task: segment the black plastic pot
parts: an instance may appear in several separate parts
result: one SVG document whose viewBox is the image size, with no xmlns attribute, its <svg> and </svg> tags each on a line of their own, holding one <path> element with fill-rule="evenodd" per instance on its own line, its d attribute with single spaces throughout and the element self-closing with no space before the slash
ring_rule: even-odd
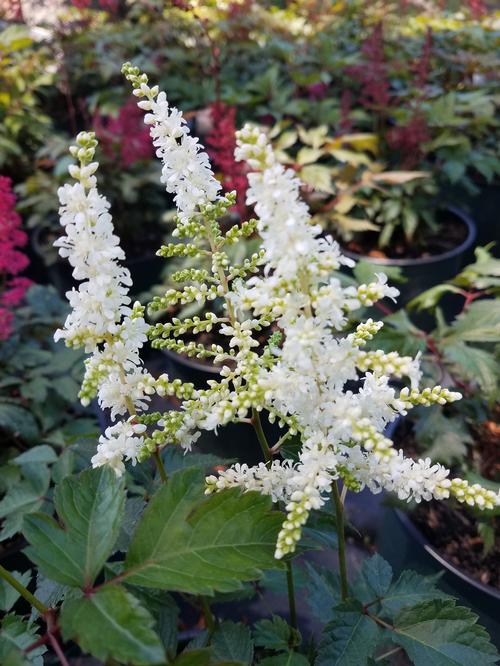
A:
<svg viewBox="0 0 500 666">
<path fill-rule="evenodd" d="M 405 569 L 412 569 L 424 574 L 444 573 L 438 584 L 443 591 L 457 597 L 479 615 L 480 621 L 488 630 L 495 645 L 500 648 L 500 590 L 483 584 L 450 563 L 440 554 L 411 520 L 411 515 L 399 509 L 395 509 L 378 502 L 379 523 L 377 539 L 377 546 L 381 555 L 390 562 L 395 571 L 399 572 Z M 385 434 L 392 439 L 402 419 L 398 419 L 388 426 Z"/>
<path fill-rule="evenodd" d="M 424 574 L 443 574 L 439 582 L 439 588 L 451 595 L 458 598 L 461 603 L 471 608 L 480 618 L 480 623 L 484 625 L 489 632 L 494 643 L 500 648 L 500 590 L 483 584 L 448 562 L 429 542 L 411 520 L 411 516 L 400 510 L 386 509 L 382 530 L 379 536 L 377 546 L 382 556 L 387 559 L 395 570 L 412 569 Z"/>
<path fill-rule="evenodd" d="M 476 237 L 476 226 L 472 219 L 461 210 L 451 206 L 447 210 L 453 214 L 467 228 L 467 237 L 462 243 L 452 250 L 438 255 L 420 258 L 396 259 L 373 258 L 343 249 L 343 254 L 357 261 L 363 261 L 371 264 L 377 269 L 383 272 L 384 267 L 400 267 L 403 274 L 407 282 L 396 285 L 400 291 L 398 307 L 402 306 L 424 291 L 451 278 L 458 273 L 465 264 L 465 258 L 468 251 L 472 246 Z"/>
<path fill-rule="evenodd" d="M 198 442 L 198 448 L 205 453 L 212 453 L 225 458 L 236 458 L 241 462 L 251 465 L 257 464 L 263 460 L 263 455 L 252 425 L 243 423 L 230 423 L 216 432 L 203 432 Z M 162 350 L 167 362 L 166 371 L 171 379 L 179 378 L 184 382 L 192 382 L 196 388 L 206 388 L 208 380 L 217 379 L 220 375 L 217 367 L 166 350 Z M 261 419 L 263 428 L 267 438 L 271 445 L 276 442 L 283 433 L 277 424 L 270 423 L 265 412 L 261 412 Z"/>
<path fill-rule="evenodd" d="M 491 242 L 495 242 L 496 246 L 492 251 L 495 256 L 500 257 L 500 183 L 492 183 L 482 187 L 480 192 L 475 198 L 470 197 L 469 206 L 473 213 L 478 229 L 478 245 L 485 245 Z"/>
<path fill-rule="evenodd" d="M 463 188 L 454 187 L 443 191 L 443 197 L 451 202 L 458 202 L 458 205 L 472 215 L 477 227 L 477 245 L 485 245 L 491 242 L 495 242 L 496 246 L 492 249 L 492 254 L 497 257 L 500 257 L 500 182 L 495 182 L 489 183 L 478 181 L 476 184 L 479 189 L 477 194 L 470 194 Z M 470 260 L 473 260 L 473 253 L 470 251 Z"/>
</svg>

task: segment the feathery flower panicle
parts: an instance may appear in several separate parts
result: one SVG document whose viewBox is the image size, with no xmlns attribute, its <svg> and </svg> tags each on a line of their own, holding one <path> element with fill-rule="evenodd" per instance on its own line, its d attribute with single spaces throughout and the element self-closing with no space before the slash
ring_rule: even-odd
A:
<svg viewBox="0 0 500 666">
<path fill-rule="evenodd" d="M 299 179 L 277 161 L 265 134 L 247 125 L 237 135 L 236 158 L 246 162 L 250 170 L 247 203 L 255 208 L 257 218 L 223 232 L 218 222 L 236 202 L 235 192 L 221 195 L 206 156 L 188 132 L 180 112 L 169 107 L 165 96 L 129 63 L 122 70 L 132 83 L 163 164 L 163 179 L 178 206 L 175 235 L 180 240 L 161 247 L 159 256 L 199 259 L 202 265 L 173 273 L 180 286 L 154 298 L 149 307 L 153 312 L 175 305 L 197 302 L 203 312 L 198 316 L 159 323 L 147 329 L 140 304 L 129 307 L 129 273 L 117 263 L 124 257 L 113 231 L 107 203 L 95 190 L 94 136 L 85 134 L 71 151 L 81 162 L 70 170 L 78 182 L 61 190 L 61 220 L 68 234 L 58 243 L 83 285 L 69 294 L 74 309 L 60 335 L 68 344 L 83 346 L 91 353 L 81 395 L 86 401 L 97 393 L 102 406 L 111 408 L 112 416 L 130 415 L 108 429 L 100 439 L 93 465 L 110 465 L 121 475 L 125 460 L 143 460 L 169 443 L 189 451 L 202 430 L 216 430 L 228 423 L 256 418 L 262 410 L 287 430 L 283 436 L 299 435 L 301 444 L 297 462 L 270 460 L 252 467 L 238 464 L 206 479 L 207 494 L 235 486 L 263 493 L 284 504 L 287 512 L 276 546 L 277 559 L 294 552 L 310 513 L 323 505 L 338 478 L 351 490 L 393 491 L 402 499 L 419 501 L 452 497 L 482 509 L 499 504 L 498 495 L 463 480 L 449 478 L 449 470 L 427 459 L 414 461 L 397 452 L 384 433 L 386 425 L 417 405 L 447 404 L 462 397 L 445 387 L 419 388 L 419 359 L 365 348 L 383 325 L 370 319 L 345 333 L 351 311 L 399 294 L 381 273 L 371 283 L 344 288 L 334 273 L 343 264 L 350 265 L 333 239 L 311 224 L 310 213 L 299 195 Z M 138 352 L 147 334 L 153 346 L 212 361 L 221 368 L 219 376 L 201 389 L 163 375 L 155 380 L 142 367 Z M 239 265 L 232 265 L 227 248 L 257 230 L 262 238 L 261 249 Z M 180 402 L 181 410 L 139 414 L 154 391 L 160 396 L 174 395 Z M 204 345 L 182 336 L 216 330 L 227 343 Z M 278 329 L 262 347 L 261 336 L 274 323 Z M 210 312 L 210 303 L 217 298 L 223 302 L 222 312 Z M 395 377 L 410 384 L 399 391 L 389 381 Z"/>
<path fill-rule="evenodd" d="M 149 376 L 143 369 L 139 351 L 146 340 L 148 327 L 144 320 L 142 307 L 136 303 L 131 309 L 128 291 L 131 281 L 129 271 L 118 263 L 126 258 L 114 230 L 108 202 L 97 190 L 95 174 L 99 164 L 93 161 L 97 142 L 93 133 L 81 132 L 69 152 L 79 160 L 79 165 L 70 165 L 69 172 L 76 181 L 73 185 L 66 184 L 59 189 L 60 220 L 66 234 L 55 242 L 61 256 L 67 258 L 73 269 L 73 277 L 81 284 L 66 294 L 72 309 L 63 327 L 55 333 L 55 340 L 64 339 L 67 346 L 84 348 L 91 356 L 86 362 L 86 371 L 80 395 L 83 404 L 87 404 L 97 395 L 101 407 L 110 409 L 112 418 L 146 408 L 149 396 L 145 389 Z M 136 437 L 134 427 L 127 422 L 120 423 L 108 429 L 100 441 L 97 454 L 92 461 L 95 466 L 106 463 L 111 465 L 118 474 L 123 472 L 123 457 L 135 462 L 143 441 Z"/>
<path fill-rule="evenodd" d="M 343 338 L 331 331 L 344 329 L 347 313 L 360 305 L 371 305 L 382 297 L 396 298 L 398 291 L 388 286 L 385 275 L 378 275 L 376 283 L 359 286 L 357 290 L 345 289 L 329 274 L 344 261 L 335 243 L 310 224 L 309 214 L 298 197 L 298 180 L 275 160 L 264 136 L 254 128 L 246 127 L 240 132 L 237 155 L 257 171 L 250 174 L 248 196 L 259 216 L 258 228 L 262 238 L 267 262 L 263 277 L 252 277 L 239 291 L 240 309 L 250 308 L 259 313 L 271 310 L 286 335 L 274 365 L 259 372 L 258 381 L 265 394 L 266 404 L 283 414 L 293 414 L 303 441 L 295 474 L 289 479 L 276 469 L 276 477 L 286 480 L 287 488 L 272 487 L 273 495 L 288 498 L 286 519 L 278 539 L 276 556 L 281 557 L 294 550 L 310 511 L 322 506 L 335 479 L 348 475 L 360 488 L 367 484 L 374 492 L 384 488 L 396 492 L 400 498 L 420 500 L 458 495 L 460 484 L 448 479 L 449 471 L 427 460 L 415 462 L 396 452 L 383 433 L 386 424 L 417 404 L 447 403 L 460 398 L 460 394 L 437 387 L 418 392 L 420 375 L 418 360 L 380 351 L 366 352 L 359 348 L 375 335 L 381 324 L 370 321 L 360 325 L 355 333 Z M 389 377 L 409 377 L 411 389 L 403 389 L 399 396 L 389 383 Z M 243 488 L 256 476 L 251 468 L 240 475 Z M 345 388 L 348 381 L 360 381 L 360 389 L 355 393 Z M 226 471 L 222 478 L 236 484 L 238 475 Z"/>
<path fill-rule="evenodd" d="M 149 87 L 147 75 L 139 73 L 138 69 L 127 63 L 121 68 L 125 76 L 134 86 L 133 94 L 142 100 L 137 105 L 147 112 L 143 121 L 150 126 L 150 132 L 157 155 L 163 162 L 162 179 L 168 192 L 173 194 L 181 219 L 187 221 L 200 205 L 215 200 L 221 187 L 212 172 L 207 154 L 202 151 L 197 139 L 189 135 L 188 128 L 180 111 L 174 107 L 170 107 L 164 92 L 159 92 L 158 86 Z"/>
<path fill-rule="evenodd" d="M 0 175 L 0 276 L 1 280 L 0 303 L 0 342 L 8 339 L 12 333 L 12 328 L 14 317 L 14 313 L 12 309 L 21 303 L 31 283 L 29 279 L 18 275 L 28 266 L 29 261 L 27 257 L 21 250 L 27 243 L 27 236 L 21 227 L 22 223 L 20 217 L 15 210 L 16 199 L 12 189 L 12 184 L 9 178 Z"/>
</svg>

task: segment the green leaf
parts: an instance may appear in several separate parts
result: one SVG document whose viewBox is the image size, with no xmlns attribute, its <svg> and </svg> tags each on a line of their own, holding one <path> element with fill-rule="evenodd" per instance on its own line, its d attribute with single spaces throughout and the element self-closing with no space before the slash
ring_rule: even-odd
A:
<svg viewBox="0 0 500 666">
<path fill-rule="evenodd" d="M 422 409 L 415 413 L 418 417 L 415 421 L 415 434 L 417 442 L 425 449 L 427 455 L 433 459 L 448 464 L 461 460 L 467 451 L 467 445 L 473 441 L 465 421 L 460 415 L 446 417 L 442 409 L 437 407 L 431 410 Z"/>
<path fill-rule="evenodd" d="M 341 603 L 340 579 L 337 573 L 325 568 L 319 568 L 306 561 L 306 567 L 309 579 L 307 585 L 307 593 L 305 597 L 306 602 L 316 617 L 323 622 L 326 623 L 332 619 L 334 615 L 334 607 Z"/>
<path fill-rule="evenodd" d="M 276 655 L 266 657 L 256 662 L 258 666 L 311 666 L 311 661 L 304 655 L 300 653 L 292 651 L 282 652 Z"/>
<path fill-rule="evenodd" d="M 27 478 L 10 488 L 0 503 L 0 518 L 4 518 L 3 527 L 0 536 L 0 541 L 9 538 L 22 529 L 23 517 L 27 514 L 37 511 L 43 504 L 44 500 L 44 496 L 48 489 L 50 481 L 50 472 L 46 466 L 30 463 L 23 466 L 23 473 Z"/>
<path fill-rule="evenodd" d="M 407 305 L 408 309 L 427 310 L 433 310 L 438 304 L 444 294 L 449 293 L 460 293 L 460 289 L 450 284 L 439 284 L 423 292 L 411 300 Z"/>
<path fill-rule="evenodd" d="M 177 653 L 178 635 L 178 621 L 179 609 L 172 598 L 168 596 L 164 604 L 157 615 L 157 629 L 166 653 L 169 658 L 173 659 Z"/>
<path fill-rule="evenodd" d="M 41 573 L 37 573 L 37 583 L 35 591 L 35 596 L 46 606 L 50 608 L 55 607 L 64 597 L 69 588 L 67 586 L 60 584 L 45 577 Z M 35 618 L 40 614 L 36 609 L 32 608 L 31 620 Z"/>
<path fill-rule="evenodd" d="M 449 330 L 445 340 L 461 341 L 464 342 L 496 342 L 500 340 L 500 299 L 491 300 L 487 299 L 476 301 L 470 304 L 468 308 L 456 318 Z"/>
<path fill-rule="evenodd" d="M 296 159 L 297 164 L 301 165 L 312 164 L 318 161 L 324 154 L 324 150 L 320 149 L 313 148 L 303 147 L 298 152 Z"/>
<path fill-rule="evenodd" d="M 291 147 L 296 143 L 297 139 L 297 132 L 294 130 L 290 130 L 282 133 L 276 142 L 274 147 L 279 150 L 286 150 Z"/>
<path fill-rule="evenodd" d="M 425 351 L 426 347 L 426 343 L 422 332 L 414 326 L 405 310 L 401 309 L 394 314 L 384 318 L 384 326 L 376 336 L 374 342 L 369 348 L 379 348 L 387 352 L 394 351 L 398 351 L 399 354 L 415 356 L 420 351 Z"/>
<path fill-rule="evenodd" d="M 353 269 L 353 273 L 357 281 L 362 284 L 367 284 L 376 280 L 376 274 L 380 272 L 381 269 L 379 265 L 373 263 L 368 260 L 360 260 Z M 390 283 L 403 283 L 407 281 L 400 267 L 396 266 L 384 266 L 383 269 L 384 274 L 388 277 Z"/>
<path fill-rule="evenodd" d="M 319 646 L 315 666 L 360 666 L 366 663 L 369 657 L 373 655 L 382 635 L 380 627 L 364 613 L 362 604 L 356 600 L 351 600 L 336 606 L 334 619 L 325 626 Z"/>
<path fill-rule="evenodd" d="M 250 629 L 246 626 L 240 623 L 236 623 L 229 621 L 225 621 L 220 624 L 213 635 L 212 640 L 212 650 L 214 658 L 221 661 L 230 661 L 248 666 L 251 666 L 253 658 L 253 644 Z"/>
<path fill-rule="evenodd" d="M 454 375 L 458 375 L 469 381 L 476 382 L 487 395 L 493 395 L 497 388 L 500 374 L 500 370 L 498 362 L 494 355 L 484 350 L 477 347 L 472 347 L 462 342 L 458 342 L 455 344 L 443 346 L 443 353 L 447 362 L 451 364 L 454 371 Z"/>
<path fill-rule="evenodd" d="M 230 591 L 241 587 L 241 582 L 259 578 L 263 569 L 283 566 L 274 557 L 276 538 L 282 522 L 281 514 L 270 511 L 271 500 L 256 493 L 241 494 L 238 489 L 222 492 L 203 500 L 202 476 L 199 470 L 187 469 L 174 474 L 154 496 L 144 513 L 134 534 L 125 563 L 128 581 L 133 584 L 198 594 L 211 594 L 215 591 Z"/>
<path fill-rule="evenodd" d="M 369 558 L 364 560 L 357 577 L 353 584 L 353 592 L 355 597 L 364 603 L 370 603 L 383 597 L 389 588 L 392 581 L 393 572 L 391 566 L 378 553 Z"/>
<path fill-rule="evenodd" d="M 115 550 L 119 550 L 125 553 L 129 546 L 134 531 L 146 505 L 145 501 L 139 497 L 127 497 L 125 504 L 124 516 L 120 526 L 120 531 L 117 539 L 114 545 Z"/>
<path fill-rule="evenodd" d="M 57 461 L 57 455 L 52 447 L 45 445 L 41 445 L 33 447 L 27 451 L 15 457 L 12 461 L 19 465 L 23 465 L 28 463 L 47 464 L 53 463 Z"/>
<path fill-rule="evenodd" d="M 43 377 L 35 377 L 30 381 L 23 384 L 20 390 L 22 397 L 28 400 L 32 400 L 39 403 L 44 401 L 47 396 L 48 388 L 50 384 L 47 378 Z"/>
<path fill-rule="evenodd" d="M 485 629 L 477 624 L 477 617 L 469 609 L 456 606 L 453 600 L 436 600 L 422 603 L 402 611 L 394 621 L 395 629 L 391 636 L 394 642 L 404 648 L 412 662 L 417 666 L 464 666 L 493 664 L 497 662 L 498 652 L 491 643 Z"/>
<path fill-rule="evenodd" d="M 29 558 L 38 565 L 43 574 L 56 581 L 70 586 L 85 587 L 92 584 L 111 552 L 117 537 L 123 512 L 124 502 L 123 481 L 119 480 L 111 469 L 104 467 L 94 470 L 87 470 L 78 477 L 67 477 L 56 487 L 54 500 L 57 513 L 65 528 L 61 528 L 55 520 L 43 514 L 37 514 L 30 516 L 25 520 L 24 533 L 31 546 L 26 551 Z"/>
<path fill-rule="evenodd" d="M 9 611 L 16 602 L 20 595 L 13 587 L 2 578 L 0 581 L 0 610 L 5 611 Z M 16 580 L 26 587 L 29 583 L 31 579 L 31 571 L 27 571 L 23 573 L 12 571 L 11 573 Z"/>
<path fill-rule="evenodd" d="M 212 652 L 210 648 L 200 648 L 202 649 L 191 650 L 182 652 L 171 664 L 171 666 L 213 666 L 212 656 Z"/>
<path fill-rule="evenodd" d="M 32 413 L 26 409 L 10 402 L 0 402 L 0 426 L 13 433 L 14 435 L 19 436 L 28 441 L 33 441 L 38 437 L 39 431 L 37 423 Z"/>
<path fill-rule="evenodd" d="M 36 632 L 36 627 L 14 614 L 8 614 L 3 619 L 0 632 L 0 663 L 4 664 L 7 658 L 14 652 L 18 650 L 23 650 L 36 641 L 39 637 Z M 43 661 L 41 655 L 45 653 L 46 649 L 43 645 L 28 652 L 27 661 L 31 666 L 43 666 Z"/>
<path fill-rule="evenodd" d="M 483 554 L 488 555 L 493 549 L 495 545 L 496 539 L 496 534 L 494 526 L 492 524 L 485 522 L 478 522 L 477 527 L 478 534 L 481 538 L 483 542 Z"/>
<path fill-rule="evenodd" d="M 53 480 L 56 484 L 60 483 L 63 479 L 72 474 L 75 470 L 75 453 L 69 448 L 63 451 L 54 465 L 52 469 L 52 476 Z"/>
<path fill-rule="evenodd" d="M 259 621 L 255 624 L 253 636 L 256 645 L 267 649 L 278 650 L 288 650 L 291 644 L 294 639 L 293 630 L 286 621 L 277 615 L 273 615 L 272 619 L 264 619 Z"/>
<path fill-rule="evenodd" d="M 88 652 L 98 659 L 105 661 L 110 658 L 126 663 L 132 663 L 137 666 L 145 666 L 164 663 L 165 655 L 159 638 L 152 629 L 154 622 L 153 618 L 130 593 L 120 586 L 109 585 L 101 588 L 91 595 L 66 600 L 63 604 L 60 619 L 61 629 L 65 640 L 75 640 L 84 652 Z"/>
<path fill-rule="evenodd" d="M 9 490 L 0 503 L 0 518 L 4 518 L 11 514 L 22 514 L 39 507 L 42 502 L 38 489 L 34 488 L 29 482 L 23 481 Z"/>
<path fill-rule="evenodd" d="M 404 570 L 397 580 L 393 582 L 385 594 L 381 602 L 382 608 L 391 614 L 394 614 L 409 606 L 413 606 L 421 602 L 439 599 L 449 599 L 449 596 L 435 587 L 436 576 L 423 576 L 411 570 Z"/>
<path fill-rule="evenodd" d="M 335 190 L 332 186 L 332 172 L 330 168 L 324 165 L 314 164 L 310 164 L 302 167 L 298 175 L 303 182 L 317 190 L 333 194 Z"/>
</svg>

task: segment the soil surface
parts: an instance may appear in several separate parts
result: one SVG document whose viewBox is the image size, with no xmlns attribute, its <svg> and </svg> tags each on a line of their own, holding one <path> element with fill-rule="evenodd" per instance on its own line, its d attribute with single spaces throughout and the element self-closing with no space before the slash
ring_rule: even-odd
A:
<svg viewBox="0 0 500 666">
<path fill-rule="evenodd" d="M 357 235 L 355 239 L 347 243 L 341 243 L 347 250 L 362 255 L 379 259 L 420 259 L 437 256 L 452 250 L 459 246 L 466 240 L 468 233 L 467 225 L 456 215 L 452 211 L 444 210 L 439 212 L 437 218 L 439 226 L 436 232 L 430 232 L 418 240 L 408 242 L 400 230 L 396 230 L 389 246 L 383 249 L 378 248 L 379 232 L 366 232 Z"/>
<path fill-rule="evenodd" d="M 487 521 L 495 530 L 495 540 L 493 545 L 486 553 L 483 539 L 478 532 L 478 521 L 472 511 L 457 503 L 445 501 L 432 501 L 418 506 L 410 515 L 411 519 L 440 554 L 451 564 L 485 585 L 500 588 L 500 516 L 491 518 Z M 500 458 L 498 451 L 500 428 L 500 407 L 498 407 L 493 418 L 472 429 L 475 441 L 470 454 L 471 461 L 476 469 L 486 478 L 498 481 L 500 473 Z M 421 455 L 410 423 L 407 418 L 395 433 L 396 448 L 403 448 L 406 454 L 418 459 Z"/>
</svg>

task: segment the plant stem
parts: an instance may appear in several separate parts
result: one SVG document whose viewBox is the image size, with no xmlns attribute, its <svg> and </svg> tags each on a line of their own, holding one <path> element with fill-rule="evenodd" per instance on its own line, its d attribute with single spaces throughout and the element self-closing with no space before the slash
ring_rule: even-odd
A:
<svg viewBox="0 0 500 666">
<path fill-rule="evenodd" d="M 390 650 L 381 655 L 376 658 L 375 657 L 375 662 L 381 661 L 386 658 L 395 654 L 402 650 L 402 648 L 401 647 L 397 647 L 395 648 Z"/>
<path fill-rule="evenodd" d="M 296 606 L 293 574 L 292 565 L 291 561 L 287 561 L 286 565 L 287 567 L 287 578 L 288 596 L 289 608 L 290 620 L 290 624 L 293 629 L 297 629 L 297 619 Z"/>
<path fill-rule="evenodd" d="M 155 460 L 156 465 L 160 475 L 160 477 L 163 483 L 167 482 L 168 478 L 163 461 L 161 455 L 161 454 L 158 449 L 154 452 L 153 456 Z"/>
<path fill-rule="evenodd" d="M 259 413 L 255 408 L 252 408 L 252 422 L 256 432 L 258 440 L 260 444 L 267 466 L 270 467 L 272 460 L 272 453 L 269 446 L 267 439 L 263 430 L 261 421 Z"/>
<path fill-rule="evenodd" d="M 32 606 L 43 616 L 50 610 L 23 585 L 6 569 L 0 564 L 0 576 L 8 583 Z"/>
<path fill-rule="evenodd" d="M 203 610 L 204 617 L 205 619 L 205 623 L 210 635 L 212 635 L 215 629 L 216 625 L 215 619 L 209 604 L 205 596 L 201 596 L 200 598 Z"/>
<path fill-rule="evenodd" d="M 345 535 L 344 510 L 336 481 L 334 481 L 332 488 L 332 498 L 334 502 L 336 513 L 336 520 L 338 540 L 338 557 L 341 586 L 341 592 L 342 600 L 344 601 L 349 597 L 345 548 Z"/>
<path fill-rule="evenodd" d="M 51 634 L 49 634 L 49 641 L 60 662 L 61 666 L 69 666 L 69 662 L 67 660 L 57 639 Z"/>
</svg>

